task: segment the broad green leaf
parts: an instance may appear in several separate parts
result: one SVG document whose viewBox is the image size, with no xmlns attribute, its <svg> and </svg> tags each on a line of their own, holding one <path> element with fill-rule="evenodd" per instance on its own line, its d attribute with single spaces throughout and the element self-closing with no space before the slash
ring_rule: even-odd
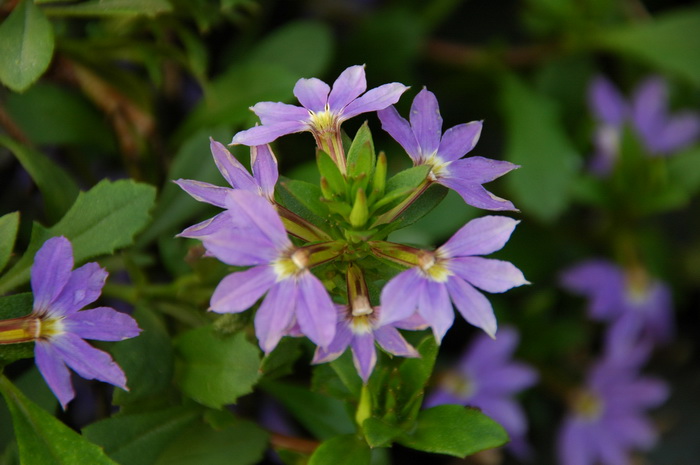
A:
<svg viewBox="0 0 700 465">
<path fill-rule="evenodd" d="M 0 375 L 0 390 L 6 401 L 12 416 L 16 439 L 18 443 L 21 463 L 25 465 L 73 465 L 77 464 L 116 465 L 104 452 L 101 448 L 91 443 L 50 414 L 39 407 L 23 395 L 4 375 Z"/>
<path fill-rule="evenodd" d="M 15 156 L 32 178 L 40 190 L 45 203 L 47 217 L 54 221 L 62 217 L 68 210 L 75 200 L 79 190 L 77 185 L 68 173 L 42 153 L 34 149 L 19 143 L 6 136 L 0 135 L 0 145 L 7 147 Z"/>
<path fill-rule="evenodd" d="M 407 208 L 402 212 L 392 221 L 381 229 L 380 233 L 375 236 L 383 238 L 392 232 L 411 225 L 422 218 L 433 210 L 447 195 L 448 189 L 438 184 L 433 184 L 416 200 Z"/>
<path fill-rule="evenodd" d="M 32 0 L 22 0 L 0 25 L 0 81 L 16 92 L 23 92 L 45 72 L 52 58 L 54 46 L 54 36 L 51 24 L 39 8 L 35 6 Z"/>
<path fill-rule="evenodd" d="M 187 426 L 194 422 L 199 414 L 197 410 L 188 409 L 183 407 L 174 407 L 166 410 L 135 414 L 119 415 L 99 421 L 90 425 L 83 430 L 84 436 L 89 440 L 103 447 L 105 452 L 113 459 L 121 464 L 138 465 L 152 465 L 158 457 L 176 438 Z"/>
<path fill-rule="evenodd" d="M 30 293 L 23 293 L 4 297 L 0 297 L 0 320 L 6 320 L 21 317 L 31 313 L 33 304 L 33 295 Z M 30 358 L 34 356 L 34 342 L 25 342 L 27 343 L 4 344 L 0 344 L 0 367 L 19 359 Z"/>
<path fill-rule="evenodd" d="M 503 79 L 501 98 L 507 126 L 506 159 L 522 167 L 507 175 L 505 180 L 513 194 L 515 206 L 545 222 L 550 222 L 557 218 L 569 204 L 571 193 L 571 186 L 576 176 L 580 162 L 579 157 L 564 131 L 553 103 L 547 97 L 537 94 L 513 76 L 507 76 Z"/>
<path fill-rule="evenodd" d="M 347 159 L 347 173 L 350 178 L 360 179 L 360 182 L 355 189 L 360 188 L 367 190 L 368 183 L 372 176 L 376 159 L 372 137 L 370 130 L 366 122 L 360 128 L 357 133 L 348 152 Z"/>
<path fill-rule="evenodd" d="M 116 144 L 114 133 L 109 127 L 106 118 L 80 93 L 55 84 L 40 82 L 22 94 L 12 93 L 6 96 L 6 110 L 28 139 L 38 146 L 71 144 L 95 147 L 106 152 L 112 152 Z"/>
<path fill-rule="evenodd" d="M 142 229 L 150 219 L 149 212 L 154 203 L 155 189 L 151 186 L 128 180 L 111 181 L 103 180 L 87 192 L 81 192 L 73 205 L 63 218 L 49 230 L 35 223 L 30 243 L 24 255 L 4 276 L 0 277 L 0 294 L 5 292 L 28 281 L 30 273 L 30 268 L 36 252 L 49 237 L 63 235 L 72 242 L 75 262 L 80 263 L 87 259 L 112 252 L 117 249 L 133 243 L 134 235 Z"/>
<path fill-rule="evenodd" d="M 455 405 L 440 405 L 420 412 L 417 421 L 417 427 L 409 433 L 401 437 L 399 441 L 402 445 L 415 449 L 428 452 L 450 455 L 457 457 L 465 457 L 479 451 L 500 446 L 508 442 L 508 436 L 500 425 L 477 410 Z"/>
<path fill-rule="evenodd" d="M 254 423 L 233 417 L 223 425 L 216 425 L 215 429 L 200 423 L 193 425 L 173 441 L 154 464 L 158 465 L 252 465 L 260 463 L 267 447 L 268 434 Z"/>
<path fill-rule="evenodd" d="M 174 353 L 169 336 L 162 321 L 148 308 L 137 308 L 133 315 L 143 332 L 138 337 L 129 339 L 114 345 L 111 352 L 115 360 L 122 368 L 127 376 L 129 391 L 115 390 L 113 402 L 117 405 L 123 405 L 156 396 L 171 385 L 173 376 L 174 364 Z M 143 354 L 149 354 L 145 358 Z"/>
<path fill-rule="evenodd" d="M 142 15 L 153 17 L 159 14 L 172 11 L 172 7 L 167 0 L 93 0 L 74 4 L 46 7 L 45 10 L 48 15 L 55 16 L 127 16 Z"/>
<path fill-rule="evenodd" d="M 400 385 L 400 389 L 398 397 L 398 404 L 403 407 L 403 415 L 412 415 L 412 410 L 421 404 L 425 387 L 432 374 L 439 347 L 432 334 L 425 337 L 416 348 L 420 354 L 420 358 L 409 358 L 403 361 L 399 367 Z"/>
<path fill-rule="evenodd" d="M 363 422 L 362 427 L 367 443 L 372 447 L 385 447 L 390 445 L 393 440 L 403 434 L 407 427 L 404 427 L 392 424 L 375 417 L 370 417 Z"/>
<path fill-rule="evenodd" d="M 419 165 L 401 171 L 387 180 L 385 191 L 389 193 L 392 191 L 398 189 L 415 188 L 419 186 L 428 175 L 430 171 L 430 166 L 426 165 Z"/>
<path fill-rule="evenodd" d="M 153 221 L 139 238 L 138 245 L 143 246 L 164 235 L 175 235 L 184 221 L 194 217 L 211 206 L 195 200 L 172 181 L 182 178 L 195 180 L 220 185 L 227 185 L 217 168 L 210 151 L 209 137 L 224 143 L 230 138 L 228 129 L 219 127 L 203 129 L 193 135 L 182 144 L 176 154 L 166 178 L 167 180 L 160 193 L 156 207 L 153 213 Z"/>
<path fill-rule="evenodd" d="M 321 201 L 322 195 L 320 188 L 316 185 L 307 182 L 289 179 L 284 179 L 279 184 L 278 189 L 283 190 L 293 197 L 310 212 L 321 218 L 328 218 L 329 214 L 328 207 Z"/>
<path fill-rule="evenodd" d="M 263 39 L 251 53 L 249 60 L 255 63 L 274 63 L 283 67 L 299 77 L 311 77 L 321 75 L 328 65 L 332 56 L 333 36 L 329 27 L 324 23 L 309 21 L 296 21 L 277 29 L 272 33 Z"/>
<path fill-rule="evenodd" d="M 356 435 L 349 434 L 335 437 L 324 441 L 314 452 L 309 460 L 308 465 L 326 465 L 330 464 L 337 465 L 370 465 L 371 452 L 366 442 Z"/>
<path fill-rule="evenodd" d="M 293 416 L 318 439 L 328 439 L 336 435 L 353 433 L 356 428 L 345 407 L 345 403 L 325 395 L 313 392 L 299 386 L 275 382 L 266 382 L 261 384 L 262 388 L 282 403 Z"/>
<path fill-rule="evenodd" d="M 692 39 L 700 28 L 700 9 L 696 7 L 677 9 L 656 17 L 652 20 L 602 32 L 595 36 L 594 40 L 600 47 L 639 59 L 647 64 L 686 79 L 696 85 L 700 85 L 700 48 L 695 45 Z"/>
<path fill-rule="evenodd" d="M 235 403 L 238 397 L 251 392 L 259 377 L 260 355 L 258 349 L 246 339 L 244 333 L 240 332 L 232 336 L 223 336 L 216 333 L 210 325 L 188 331 L 177 340 L 176 347 L 182 361 L 179 371 L 178 383 L 184 392 L 199 403 L 214 408 L 221 408 L 225 405 Z"/>
<path fill-rule="evenodd" d="M 302 342 L 302 338 L 294 338 L 284 337 L 272 352 L 263 358 L 260 368 L 261 375 L 270 380 L 292 373 L 294 370 L 294 364 L 302 354 L 302 350 L 300 346 Z"/>
<path fill-rule="evenodd" d="M 676 186 L 689 196 L 694 194 L 700 190 L 700 147 L 696 147 L 673 156 L 668 159 L 668 181 L 671 185 Z"/>
<path fill-rule="evenodd" d="M 13 212 L 0 217 L 0 271 L 2 271 L 8 262 L 13 251 L 19 224 L 19 212 Z"/>
</svg>

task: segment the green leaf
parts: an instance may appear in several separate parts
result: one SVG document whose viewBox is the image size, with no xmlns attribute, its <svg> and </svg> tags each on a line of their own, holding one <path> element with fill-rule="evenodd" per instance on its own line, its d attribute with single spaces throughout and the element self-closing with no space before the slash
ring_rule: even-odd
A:
<svg viewBox="0 0 700 465">
<path fill-rule="evenodd" d="M 238 397 L 251 392 L 259 377 L 260 355 L 258 349 L 245 338 L 245 334 L 241 332 L 231 336 L 222 336 L 214 332 L 212 326 L 205 326 L 188 331 L 177 340 L 176 347 L 182 359 L 178 380 L 181 389 L 189 396 L 201 404 L 220 409 L 225 405 L 235 403 Z"/>
<path fill-rule="evenodd" d="M 286 337 L 281 339 L 279 343 L 272 352 L 263 358 L 260 368 L 261 375 L 268 379 L 274 379 L 294 372 L 294 364 L 298 358 L 303 354 L 300 346 L 302 342 L 302 338 L 290 338 Z"/>
<path fill-rule="evenodd" d="M 143 332 L 138 337 L 129 339 L 114 345 L 111 352 L 115 360 L 122 368 L 127 376 L 129 391 L 115 390 L 113 401 L 115 405 L 123 405 L 156 396 L 170 386 L 172 381 L 174 368 L 174 353 L 169 335 L 163 323 L 154 312 L 146 308 L 138 307 L 133 315 Z M 148 353 L 148 358 L 142 355 Z"/>
<path fill-rule="evenodd" d="M 19 212 L 13 212 L 0 217 L 0 271 L 2 271 L 8 262 L 13 251 L 19 224 Z"/>
<path fill-rule="evenodd" d="M 333 398 L 318 393 L 312 392 L 302 387 L 278 382 L 266 382 L 261 384 L 262 388 L 282 403 L 295 418 L 316 437 L 320 439 L 327 439 L 342 434 L 346 434 L 354 432 L 356 428 L 345 407 L 345 403 Z"/>
<path fill-rule="evenodd" d="M 691 38 L 695 36 L 700 28 L 700 9 L 696 7 L 681 9 L 677 9 L 661 15 L 650 21 L 642 22 L 617 29 L 602 32 L 593 39 L 602 48 L 639 59 L 647 64 L 686 79 L 696 85 L 700 85 L 700 47 L 693 46 Z"/>
<path fill-rule="evenodd" d="M 229 414 L 231 418 L 224 426 L 212 428 L 202 424 L 194 424 L 173 441 L 154 464 L 158 465 L 252 465 L 260 463 L 267 447 L 268 437 L 267 433 L 255 424 L 249 421 L 238 419 Z"/>
<path fill-rule="evenodd" d="M 682 190 L 686 195 L 690 196 L 696 194 L 700 188 L 700 147 L 696 147 L 668 158 L 668 179 L 670 184 Z"/>
<path fill-rule="evenodd" d="M 505 179 L 515 197 L 515 206 L 547 223 L 556 219 L 568 206 L 571 196 L 571 187 L 580 166 L 580 158 L 564 132 L 554 104 L 546 97 L 536 93 L 514 77 L 508 76 L 503 79 L 501 99 L 507 126 L 506 159 L 522 167 L 508 175 Z"/>
<path fill-rule="evenodd" d="M 0 390 L 6 401 L 12 416 L 16 439 L 18 443 L 21 463 L 25 465 L 73 465 L 77 464 L 116 465 L 113 461 L 106 456 L 101 448 L 93 444 L 32 402 L 21 393 L 4 375 L 0 375 Z"/>
<path fill-rule="evenodd" d="M 32 0 L 22 0 L 0 26 L 0 81 L 16 92 L 23 92 L 45 72 L 52 58 L 54 46 L 54 36 L 51 24 L 39 8 L 35 6 Z"/>
<path fill-rule="evenodd" d="M 41 192 L 44 200 L 47 216 L 54 221 L 62 217 L 68 210 L 75 200 L 79 190 L 77 185 L 66 171 L 48 158 L 42 153 L 17 142 L 6 136 L 0 135 L 0 145 L 7 147 L 15 156 L 32 178 Z"/>
<path fill-rule="evenodd" d="M 382 228 L 380 232 L 376 237 L 385 237 L 392 232 L 411 225 L 422 218 L 433 210 L 447 195 L 448 189 L 438 184 L 433 184 L 415 201 L 391 222 Z M 386 195 L 391 195 L 391 191 L 390 193 Z"/>
<path fill-rule="evenodd" d="M 172 7 L 167 0 L 92 0 L 77 4 L 46 7 L 45 10 L 48 15 L 55 16 L 127 16 L 142 15 L 153 17 L 159 14 L 172 11 Z"/>
<path fill-rule="evenodd" d="M 420 358 L 409 358 L 403 361 L 399 368 L 399 374 L 401 382 L 398 398 L 398 404 L 404 407 L 402 413 L 406 414 L 415 408 L 412 404 L 421 404 L 425 387 L 432 374 L 436 358 L 439 350 L 439 347 L 432 334 L 425 337 L 416 348 L 420 354 Z"/>
<path fill-rule="evenodd" d="M 360 128 L 357 133 L 348 152 L 347 159 L 347 171 L 348 177 L 361 180 L 355 187 L 354 190 L 361 188 L 366 190 L 370 179 L 371 179 L 376 161 L 376 156 L 371 133 L 366 121 Z"/>
<path fill-rule="evenodd" d="M 295 198 L 303 207 L 313 214 L 321 218 L 328 218 L 329 214 L 328 206 L 321 201 L 322 195 L 320 188 L 316 185 L 307 182 L 289 179 L 283 179 L 279 184 L 278 189 L 284 191 Z"/>
<path fill-rule="evenodd" d="M 30 293 L 23 293 L 4 297 L 0 297 L 0 320 L 6 320 L 21 317 L 31 313 L 33 305 L 33 295 Z M 30 358 L 34 357 L 34 342 L 25 342 L 27 343 L 0 344 L 0 367 L 20 359 Z"/>
<path fill-rule="evenodd" d="M 310 77 L 322 74 L 328 65 L 332 56 L 333 36 L 329 27 L 324 23 L 309 21 L 296 21 L 277 29 L 263 40 L 251 53 L 249 60 L 255 63 L 274 63 L 283 67 L 299 77 Z"/>
<path fill-rule="evenodd" d="M 347 190 L 346 180 L 335 163 L 332 159 L 329 154 L 319 150 L 316 155 L 320 176 L 326 180 L 330 189 L 334 197 L 346 198 Z"/>
<path fill-rule="evenodd" d="M 431 168 L 427 165 L 419 165 L 401 171 L 387 180 L 385 191 L 389 193 L 392 191 L 399 189 L 413 189 L 419 186 L 428 175 Z"/>
<path fill-rule="evenodd" d="M 335 437 L 325 441 L 315 450 L 309 460 L 308 465 L 326 465 L 330 464 L 337 465 L 370 465 L 371 452 L 366 442 L 354 435 L 349 434 Z"/>
<path fill-rule="evenodd" d="M 465 457 L 479 451 L 500 446 L 508 442 L 508 436 L 500 425 L 475 409 L 471 409 L 456 405 L 441 405 L 419 412 L 416 429 L 401 437 L 399 441 L 402 445 L 415 449 L 428 452 L 445 454 L 457 457 Z"/>
<path fill-rule="evenodd" d="M 87 192 L 81 192 L 73 205 L 67 213 L 55 226 L 46 229 L 35 223 L 29 246 L 23 256 L 4 276 L 0 277 L 0 294 L 5 292 L 28 281 L 35 253 L 49 237 L 63 235 L 72 241 L 76 264 L 96 256 L 112 253 L 117 249 L 133 243 L 134 235 L 143 228 L 150 219 L 149 212 L 154 203 L 155 189 L 151 186 L 128 180 L 111 181 L 103 180 Z"/>
<path fill-rule="evenodd" d="M 390 445 L 393 440 L 405 432 L 406 427 L 394 425 L 375 417 L 370 417 L 363 422 L 362 427 L 367 443 L 372 447 L 385 447 Z"/>
<path fill-rule="evenodd" d="M 160 454 L 199 415 L 198 411 L 181 407 L 175 407 L 166 410 L 135 414 L 121 415 L 105 419 L 92 424 L 83 430 L 84 436 L 89 440 L 103 447 L 105 452 L 113 459 L 119 463 L 133 465 L 152 465 Z"/>
</svg>

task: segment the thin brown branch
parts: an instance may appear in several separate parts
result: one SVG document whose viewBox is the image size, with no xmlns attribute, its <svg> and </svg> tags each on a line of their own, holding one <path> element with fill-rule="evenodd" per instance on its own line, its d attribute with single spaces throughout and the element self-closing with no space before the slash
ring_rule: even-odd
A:
<svg viewBox="0 0 700 465">
<path fill-rule="evenodd" d="M 4 128 L 8 135 L 14 139 L 26 145 L 31 145 L 31 143 L 27 136 L 25 135 L 23 130 L 15 123 L 11 117 L 7 112 L 0 101 L 0 127 Z"/>
<path fill-rule="evenodd" d="M 305 454 L 312 454 L 320 444 L 318 441 L 295 437 L 288 436 L 272 432 L 270 435 L 270 442 L 274 448 L 284 449 Z"/>
</svg>

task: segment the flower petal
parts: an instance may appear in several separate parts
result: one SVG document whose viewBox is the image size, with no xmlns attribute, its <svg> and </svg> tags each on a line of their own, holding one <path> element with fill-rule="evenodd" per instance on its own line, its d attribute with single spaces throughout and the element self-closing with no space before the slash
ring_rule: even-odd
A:
<svg viewBox="0 0 700 465">
<path fill-rule="evenodd" d="M 260 118 L 262 125 L 267 126 L 275 125 L 280 123 L 299 122 L 307 121 L 309 118 L 309 113 L 306 108 L 279 102 L 260 102 L 251 108 L 254 113 Z"/>
<path fill-rule="evenodd" d="M 75 395 L 71 380 L 70 372 L 60 356 L 50 342 L 41 339 L 36 341 L 35 346 L 35 361 L 39 370 L 49 387 L 61 404 L 64 411 L 68 403 L 73 399 Z"/>
<path fill-rule="evenodd" d="M 316 78 L 307 79 L 303 78 L 298 80 L 294 88 L 293 93 L 302 105 L 307 109 L 316 113 L 324 111 L 328 100 L 328 96 L 331 88 L 324 82 Z"/>
<path fill-rule="evenodd" d="M 443 254 L 447 257 L 455 257 L 479 255 L 486 255 L 501 249 L 506 244 L 519 221 L 503 216 L 484 216 L 486 217 L 477 218 L 470 221 L 456 232 L 445 244 L 438 249 L 438 254 Z"/>
<path fill-rule="evenodd" d="M 456 177 L 440 176 L 437 181 L 444 186 L 453 190 L 459 194 L 467 204 L 482 209 L 500 211 L 517 211 L 513 204 L 509 201 L 493 194 L 484 188 L 478 183 L 465 182 Z"/>
<path fill-rule="evenodd" d="M 260 234 L 256 228 L 239 228 L 229 227 L 229 229 L 221 229 L 200 238 L 208 253 L 227 264 L 237 266 L 251 266 L 269 264 L 279 256 L 278 252 L 268 238 Z"/>
<path fill-rule="evenodd" d="M 51 305 L 53 301 L 60 293 L 69 280 L 74 263 L 72 246 L 67 238 L 61 236 L 48 239 L 36 253 L 31 270 L 31 285 L 34 296 L 34 302 L 33 307 L 35 311 L 51 312 Z"/>
<path fill-rule="evenodd" d="M 353 338 L 353 333 L 346 323 L 343 321 L 337 324 L 336 329 L 336 333 L 332 341 L 325 349 L 319 346 L 316 349 L 312 363 L 315 364 L 328 362 L 336 359 L 344 353 Z"/>
<path fill-rule="evenodd" d="M 399 100 L 401 95 L 409 88 L 399 83 L 389 83 L 370 90 L 363 95 L 348 104 L 343 111 L 340 119 L 343 121 L 360 114 L 384 109 L 391 105 L 395 104 Z"/>
<path fill-rule="evenodd" d="M 430 324 L 437 343 L 440 344 L 442 339 L 454 321 L 454 312 L 445 283 L 441 283 L 430 281 L 426 281 L 422 290 L 418 297 L 418 311 L 423 318 Z"/>
<path fill-rule="evenodd" d="M 309 127 L 307 121 L 287 121 L 268 125 L 256 126 L 247 130 L 236 133 L 232 140 L 231 145 L 242 145 L 253 146 L 264 145 L 272 142 L 281 136 L 304 131 L 308 131 Z"/>
<path fill-rule="evenodd" d="M 268 200 L 246 191 L 238 190 L 232 190 L 226 200 L 226 205 L 231 214 L 234 225 L 247 228 L 253 225 L 258 228 L 259 233 L 267 237 L 278 251 L 282 251 L 288 249 L 292 245 L 288 237 L 284 226 L 274 206 L 271 205 Z"/>
<path fill-rule="evenodd" d="M 232 228 L 233 227 L 229 211 L 225 211 L 218 214 L 211 218 L 196 224 L 187 228 L 180 233 L 176 235 L 176 237 L 199 238 L 212 234 L 214 234 L 224 229 Z"/>
<path fill-rule="evenodd" d="M 93 309 L 80 311 L 64 319 L 63 323 L 66 330 L 84 339 L 100 340 L 107 341 L 119 341 L 137 336 L 141 331 L 136 321 L 130 315 L 120 312 L 108 307 L 99 307 Z"/>
<path fill-rule="evenodd" d="M 599 120 L 609 125 L 617 127 L 621 126 L 628 113 L 627 103 L 622 95 L 610 81 L 602 76 L 597 76 L 592 82 L 588 90 L 588 103 L 591 110 Z"/>
<path fill-rule="evenodd" d="M 210 301 L 211 310 L 218 313 L 234 313 L 241 312 L 250 308 L 276 281 L 276 275 L 271 266 L 262 265 L 254 267 L 245 271 L 233 273 L 223 278 L 215 290 Z"/>
<path fill-rule="evenodd" d="M 450 260 L 448 266 L 450 270 L 471 284 L 485 291 L 493 293 L 500 293 L 508 290 L 528 283 L 521 271 L 512 264 L 508 262 L 504 261 L 479 257 L 459 257 Z"/>
<path fill-rule="evenodd" d="M 390 280 L 384 287 L 381 293 L 381 310 L 377 324 L 381 326 L 409 318 L 416 312 L 418 304 L 418 296 L 422 291 L 425 281 L 425 279 L 416 268 L 412 268 L 398 274 Z"/>
<path fill-rule="evenodd" d="M 479 408 L 487 415 L 497 422 L 502 425 L 508 434 L 512 436 L 523 436 L 527 430 L 527 419 L 521 407 L 514 401 L 506 397 L 488 396 L 478 398 L 468 403 Z"/>
<path fill-rule="evenodd" d="M 587 424 L 579 422 L 573 417 L 566 418 L 558 433 L 557 446 L 558 463 L 562 465 L 591 465 L 596 463 L 597 450 L 595 442 L 591 441 L 591 435 Z"/>
<path fill-rule="evenodd" d="M 100 295 L 108 274 L 98 263 L 90 262 L 77 269 L 72 272 L 68 281 L 59 294 L 55 298 L 51 306 L 51 314 L 56 316 L 61 315 L 69 315 L 94 302 Z"/>
<path fill-rule="evenodd" d="M 328 97 L 329 110 L 333 113 L 337 113 L 366 91 L 367 86 L 365 74 L 365 70 L 363 65 L 355 65 L 344 70 L 335 81 Z"/>
<path fill-rule="evenodd" d="M 424 88 L 417 94 L 412 104 L 410 112 L 410 118 L 411 126 L 420 147 L 423 156 L 427 157 L 437 152 L 440 142 L 442 134 L 442 121 L 437 100 L 433 93 Z"/>
<path fill-rule="evenodd" d="M 518 165 L 505 161 L 489 159 L 483 157 L 475 156 L 454 161 L 447 165 L 447 174 L 442 175 L 447 178 L 455 178 L 456 182 L 463 184 L 472 184 L 470 183 L 481 184 L 490 182 L 519 167 Z"/>
<path fill-rule="evenodd" d="M 390 106 L 385 109 L 378 111 L 377 115 L 381 122 L 383 131 L 384 130 L 401 145 L 412 160 L 414 164 L 418 164 L 422 162 L 420 148 L 409 122 L 400 116 L 394 106 Z"/>
<path fill-rule="evenodd" d="M 452 276 L 448 279 L 447 286 L 452 301 L 467 322 L 477 327 L 483 329 L 490 337 L 495 337 L 497 326 L 497 322 L 491 305 L 484 295 L 479 292 L 466 282 L 459 278 Z"/>
<path fill-rule="evenodd" d="M 658 75 L 647 79 L 636 88 L 633 98 L 632 105 L 632 118 L 636 128 L 643 139 L 650 148 L 654 149 L 658 142 L 658 135 L 661 128 L 665 125 L 667 116 L 667 106 L 668 94 L 666 81 Z"/>
<path fill-rule="evenodd" d="M 455 126 L 447 130 L 442 136 L 437 153 L 440 158 L 445 161 L 453 161 L 459 159 L 472 150 L 479 140 L 482 129 L 482 121 L 473 121 L 471 122 Z"/>
<path fill-rule="evenodd" d="M 700 135 L 700 118 L 697 113 L 691 112 L 682 112 L 670 117 L 662 128 L 659 128 L 660 133 L 658 137 L 658 143 L 656 149 L 660 152 L 668 154 L 678 151 L 690 145 L 696 141 Z"/>
<path fill-rule="evenodd" d="M 264 195 L 272 202 L 274 199 L 274 189 L 279 176 L 277 160 L 269 145 L 251 146 L 251 162 L 253 174 L 259 187 Z"/>
<path fill-rule="evenodd" d="M 59 337 L 53 338 L 51 343 L 65 363 L 79 375 L 86 379 L 96 379 L 127 390 L 126 383 L 126 377 L 123 371 L 108 353 L 95 348 L 76 335 L 69 333 L 65 333 Z"/>
<path fill-rule="evenodd" d="M 234 157 L 224 145 L 210 138 L 210 146 L 213 157 L 219 171 L 231 186 L 237 189 L 242 189 L 257 192 L 258 188 L 257 182 L 241 163 Z"/>
<path fill-rule="evenodd" d="M 316 344 L 322 347 L 327 347 L 332 342 L 335 335 L 337 315 L 332 301 L 321 281 L 307 270 L 296 278 L 299 289 L 299 299 L 297 303 L 296 312 L 297 321 L 303 333 Z"/>
<path fill-rule="evenodd" d="M 623 294 L 625 287 L 623 271 L 614 264 L 604 260 L 592 259 L 583 262 L 564 271 L 561 276 L 561 285 L 570 291 L 585 295 L 590 299 L 589 308 L 590 315 L 597 319 L 608 319 L 613 318 L 623 310 Z"/>
<path fill-rule="evenodd" d="M 174 181 L 172 181 L 181 188 L 197 201 L 208 203 L 225 209 L 225 198 L 227 194 L 231 189 L 214 185 L 204 182 L 193 180 L 179 179 Z"/>
<path fill-rule="evenodd" d="M 370 376 L 376 363 L 377 357 L 376 350 L 374 344 L 374 338 L 372 333 L 367 333 L 363 334 L 357 334 L 351 341 L 352 352 L 354 365 L 363 381 L 367 383 Z"/>
<path fill-rule="evenodd" d="M 255 318 L 255 331 L 261 348 L 267 355 L 273 350 L 289 328 L 294 322 L 294 312 L 297 301 L 297 291 L 296 286 L 293 280 L 287 279 L 279 282 L 271 287 L 268 293 L 257 311 Z"/>
<path fill-rule="evenodd" d="M 407 342 L 396 328 L 390 325 L 387 325 L 374 330 L 374 338 L 385 351 L 391 354 L 404 357 L 412 357 L 410 358 L 420 357 L 420 355 L 414 347 Z"/>
</svg>

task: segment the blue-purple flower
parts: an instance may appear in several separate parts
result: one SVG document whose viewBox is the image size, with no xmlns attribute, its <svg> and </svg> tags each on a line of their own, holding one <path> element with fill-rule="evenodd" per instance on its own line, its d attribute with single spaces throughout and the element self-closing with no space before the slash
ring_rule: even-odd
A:
<svg viewBox="0 0 700 465">
<path fill-rule="evenodd" d="M 585 261 L 564 271 L 561 278 L 562 285 L 569 290 L 585 296 L 589 299 L 589 314 L 593 319 L 614 322 L 609 334 L 614 338 L 617 333 L 635 334 L 634 339 L 648 338 L 653 342 L 668 342 L 674 333 L 673 313 L 671 293 L 667 285 L 660 281 L 650 278 L 643 269 L 637 268 L 626 270 L 608 261 L 595 259 Z"/>
<path fill-rule="evenodd" d="M 441 340 L 454 321 L 453 302 L 457 309 L 470 324 L 480 328 L 492 337 L 496 334 L 497 324 L 491 304 L 476 288 L 493 293 L 499 293 L 527 283 L 521 271 L 509 262 L 493 259 L 488 259 L 478 256 L 489 254 L 501 249 L 509 239 L 518 221 L 507 217 L 487 216 L 472 220 L 455 233 L 445 244 L 434 251 L 422 251 L 418 265 L 400 273 L 389 281 L 382 290 L 381 297 L 382 312 L 379 321 L 381 326 L 411 317 L 416 311 L 430 325 L 437 340 Z M 378 246 L 372 246 L 377 254 L 386 256 Z"/>
<path fill-rule="evenodd" d="M 247 190 L 274 202 L 274 189 L 279 177 L 276 158 L 268 145 L 253 146 L 250 148 L 252 176 L 246 169 L 222 144 L 210 138 L 210 147 L 215 164 L 222 175 L 232 188 L 222 187 L 195 180 L 180 179 L 173 181 L 194 198 L 199 201 L 225 208 L 225 200 L 228 193 L 234 189 Z M 187 234 L 206 234 L 206 230 L 202 231 L 206 226 L 224 219 L 215 217 L 186 229 Z M 223 213 L 219 215 L 227 216 Z"/>
<path fill-rule="evenodd" d="M 108 273 L 93 261 L 73 270 L 73 253 L 71 243 L 64 237 L 55 237 L 46 241 L 36 254 L 31 270 L 31 284 L 34 296 L 33 312 L 27 317 L 33 321 L 36 363 L 43 377 L 64 408 L 75 396 L 68 366 L 85 379 L 96 379 L 127 390 L 125 373 L 108 354 L 89 345 L 84 339 L 118 341 L 137 336 L 141 331 L 132 317 L 108 307 L 102 307 L 79 311 L 84 307 L 94 302 L 100 295 Z"/>
<path fill-rule="evenodd" d="M 386 84 L 365 92 L 367 88 L 364 66 L 356 65 L 345 69 L 331 87 L 317 78 L 301 79 L 296 83 L 293 91 L 302 107 L 276 102 L 260 102 L 251 108 L 263 124 L 238 133 L 233 137 L 232 144 L 255 145 L 267 144 L 284 135 L 306 131 L 312 132 L 317 139 L 324 138 L 326 134 L 338 134 L 341 123 L 360 114 L 380 110 L 397 102 L 407 87 L 399 83 Z"/>
<path fill-rule="evenodd" d="M 325 244 L 317 244 L 304 248 L 296 248 L 289 239 L 282 222 L 274 207 L 264 198 L 249 191 L 236 189 L 228 191 L 223 201 L 224 206 L 227 210 L 218 216 L 219 220 L 208 223 L 203 234 L 199 231 L 192 235 L 184 231 L 181 236 L 199 238 L 209 254 L 229 265 L 252 267 L 244 271 L 235 272 L 225 277 L 216 288 L 210 302 L 211 310 L 220 313 L 237 313 L 248 309 L 265 294 L 255 317 L 255 327 L 260 346 L 267 353 L 273 350 L 281 339 L 296 323 L 305 335 L 319 346 L 327 347 L 335 335 L 336 313 L 331 299 L 320 280 L 309 271 L 309 261 L 312 251 L 323 249 Z"/>
<path fill-rule="evenodd" d="M 377 112 L 383 128 L 402 146 L 413 161 L 414 165 L 427 165 L 431 166 L 430 179 L 455 191 L 463 198 L 466 203 L 475 207 L 490 210 L 516 210 L 511 202 L 496 196 L 483 188 L 482 184 L 492 181 L 518 167 L 512 163 L 479 157 L 461 158 L 472 150 L 479 139 L 483 123 L 478 121 L 457 125 L 442 133 L 442 121 L 437 100 L 434 94 L 423 88 L 414 99 L 410 113 L 410 122 L 400 116 L 397 110 L 392 106 Z"/>
<path fill-rule="evenodd" d="M 646 410 L 661 405 L 668 397 L 668 386 L 663 382 L 655 378 L 640 376 L 639 368 L 646 359 L 648 348 L 643 346 L 629 347 L 630 351 L 627 355 L 618 354 L 613 357 L 608 355 L 590 369 L 584 387 L 574 392 L 570 399 L 570 411 L 559 430 L 557 446 L 560 465 L 622 465 L 630 463 L 630 452 L 636 449 L 647 450 L 655 444 L 656 432 L 651 422 L 646 415 Z"/>
<path fill-rule="evenodd" d="M 589 88 L 589 106 L 599 124 L 594 139 L 595 151 L 591 166 L 593 172 L 600 175 L 606 175 L 610 173 L 618 157 L 620 141 L 624 124 L 630 122 L 651 156 L 668 156 L 694 143 L 700 135 L 700 116 L 697 112 L 684 111 L 671 115 L 668 110 L 668 91 L 666 81 L 660 77 L 651 77 L 642 82 L 635 90 L 631 103 L 627 103 L 624 98 L 611 82 L 602 76 L 598 76 L 592 82 Z"/>
<path fill-rule="evenodd" d="M 527 419 L 522 409 L 514 397 L 517 393 L 534 385 L 538 378 L 537 372 L 528 365 L 510 360 L 519 342 L 519 335 L 513 327 L 507 327 L 500 330 L 496 339 L 492 339 L 483 334 L 473 341 L 452 371 L 446 373 L 439 377 L 437 388 L 426 398 L 425 408 L 443 404 L 459 404 L 478 408 L 503 426 L 511 438 L 510 446 L 514 452 L 524 454 L 527 450 L 525 435 L 527 431 Z"/>
</svg>

